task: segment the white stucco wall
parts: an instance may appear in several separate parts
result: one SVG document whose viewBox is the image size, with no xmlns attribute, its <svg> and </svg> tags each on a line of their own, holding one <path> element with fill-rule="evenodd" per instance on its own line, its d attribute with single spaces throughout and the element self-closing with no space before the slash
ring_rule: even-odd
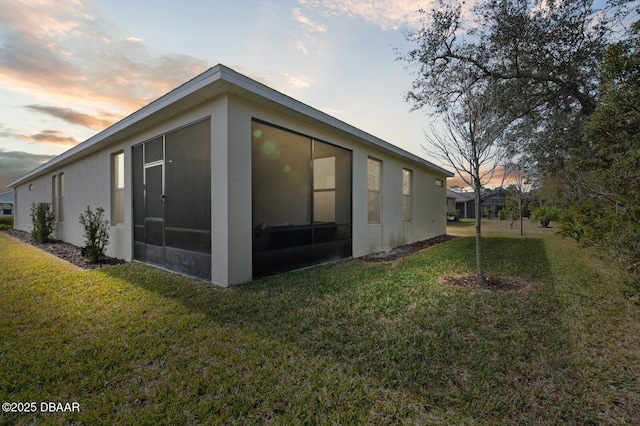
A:
<svg viewBox="0 0 640 426">
<path fill-rule="evenodd" d="M 106 251 L 106 255 L 132 261 L 132 196 L 131 147 L 157 136 L 211 115 L 213 130 L 225 126 L 225 122 L 217 122 L 215 114 L 225 107 L 221 99 L 200 106 L 157 125 L 139 132 L 133 136 L 117 141 L 106 148 L 50 171 L 44 175 L 25 182 L 15 188 L 18 214 L 15 219 L 15 228 L 27 231 L 32 229 L 30 214 L 31 203 L 52 202 L 52 176 L 64 173 L 65 190 L 64 199 L 64 221 L 57 224 L 53 237 L 80 246 L 84 245 L 83 229 L 78 220 L 88 204 L 94 210 L 98 207 L 105 208 L 105 218 L 111 223 L 112 213 L 111 198 L 112 184 L 111 179 L 112 155 L 120 151 L 124 152 L 125 182 L 125 219 L 123 224 L 109 226 L 109 243 Z M 215 166 L 219 166 L 219 155 L 224 154 L 221 149 L 212 149 L 212 173 Z M 212 174 L 212 192 L 217 195 L 222 185 L 218 177 Z M 220 232 L 220 226 L 216 226 L 211 233 Z M 214 132 L 212 139 L 219 139 L 220 135 Z M 216 253 L 217 261 L 220 261 L 220 253 Z M 212 206 L 216 206 L 216 202 L 212 202 Z"/>
<path fill-rule="evenodd" d="M 32 202 L 52 202 L 52 176 L 63 172 L 65 177 L 64 222 L 59 224 L 55 237 L 80 246 L 84 244 L 78 217 L 88 205 L 94 209 L 99 206 L 104 208 L 107 219 L 111 222 L 111 170 L 112 154 L 124 151 L 125 171 L 125 220 L 122 225 L 111 226 L 107 255 L 128 260 L 132 260 L 132 194 L 131 147 L 175 129 L 206 117 L 211 117 L 211 185 L 212 283 L 225 286 L 247 282 L 252 279 L 252 205 L 251 182 L 251 125 L 254 118 L 351 150 L 353 154 L 352 209 L 353 256 L 356 257 L 446 233 L 445 208 L 445 187 L 436 187 L 435 179 L 447 179 L 422 165 L 364 144 L 354 137 L 300 120 L 231 95 L 224 94 L 216 98 L 126 138 L 116 141 L 106 148 L 49 171 L 44 175 L 20 184 L 16 189 L 16 209 L 15 228 L 27 231 L 31 229 L 29 212 Z M 369 156 L 382 160 L 382 208 L 380 224 L 367 224 L 367 160 Z M 412 221 L 403 221 L 402 208 L 402 168 L 413 170 Z"/>
<path fill-rule="evenodd" d="M 364 146 L 358 141 L 307 123 L 230 95 L 228 108 L 229 160 L 229 277 L 232 284 L 250 281 L 252 243 L 251 226 L 252 222 L 251 175 L 251 121 L 257 119 L 326 142 L 351 150 L 353 163 L 352 202 L 353 256 L 357 257 L 446 233 L 446 185 L 439 187 L 435 184 L 436 178 L 446 181 L 446 177 L 418 164 L 391 155 L 381 150 Z M 380 224 L 368 224 L 367 201 L 367 157 L 373 157 L 383 161 L 382 172 L 382 208 Z M 402 168 L 413 170 L 412 221 L 403 221 L 402 204 Z"/>
</svg>

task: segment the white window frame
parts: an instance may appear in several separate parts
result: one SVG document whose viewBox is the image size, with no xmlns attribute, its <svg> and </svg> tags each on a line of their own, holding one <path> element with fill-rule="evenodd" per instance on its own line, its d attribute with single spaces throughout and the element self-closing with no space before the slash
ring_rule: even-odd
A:
<svg viewBox="0 0 640 426">
<path fill-rule="evenodd" d="M 380 224 L 382 219 L 382 185 L 383 161 L 372 157 L 368 157 L 367 162 L 367 188 L 368 198 L 367 202 L 368 224 Z M 378 174 L 377 187 L 370 188 L 369 175 L 372 171 L 371 168 L 373 164 L 377 164 L 378 168 Z M 377 194 L 377 211 L 376 215 L 372 215 L 372 210 L 369 208 L 372 201 L 372 196 Z"/>
<path fill-rule="evenodd" d="M 119 151 L 111 154 L 111 225 L 116 226 L 123 225 L 125 220 L 124 217 L 124 204 L 125 198 L 124 194 L 125 188 L 125 162 L 124 151 Z M 122 201 L 120 204 L 117 202 L 118 198 Z"/>
<path fill-rule="evenodd" d="M 402 189 L 403 200 L 402 204 L 403 218 L 404 221 L 412 221 L 412 212 L 413 204 L 412 200 L 413 184 L 413 171 L 409 169 L 403 168 L 402 171 L 403 184 Z M 408 178 L 408 185 L 404 180 Z M 405 203 L 406 199 L 409 201 Z"/>
</svg>

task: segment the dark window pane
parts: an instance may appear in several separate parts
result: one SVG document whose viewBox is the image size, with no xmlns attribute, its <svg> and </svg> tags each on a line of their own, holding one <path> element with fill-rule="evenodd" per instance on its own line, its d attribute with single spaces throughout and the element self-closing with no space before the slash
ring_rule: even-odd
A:
<svg viewBox="0 0 640 426">
<path fill-rule="evenodd" d="M 211 253 L 211 232 L 196 232 L 188 230 L 180 230 L 169 228 L 165 228 L 165 242 L 166 246 L 187 250 L 207 253 Z"/>
<path fill-rule="evenodd" d="M 146 218 L 163 218 L 163 202 L 162 197 L 163 193 L 162 188 L 162 166 L 156 166 L 145 169 L 146 177 L 146 193 L 145 197 L 146 213 Z"/>
<path fill-rule="evenodd" d="M 312 243 L 312 232 L 311 227 L 284 227 L 280 228 L 272 228 L 265 230 L 254 230 L 253 237 L 253 251 L 255 252 L 281 249 L 308 245 Z"/>
<path fill-rule="evenodd" d="M 134 228 L 134 241 L 143 242 L 145 241 L 144 232 L 144 225 L 135 225 Z"/>
<path fill-rule="evenodd" d="M 143 166 L 143 145 L 139 145 L 132 148 L 132 160 L 133 192 L 133 214 L 134 224 L 143 226 L 144 224 L 145 213 L 144 208 L 144 180 L 143 175 L 144 171 Z"/>
<path fill-rule="evenodd" d="M 277 226 L 286 226 L 307 225 L 311 223 L 310 204 L 310 177 L 311 143 L 310 139 L 296 134 L 278 129 L 255 121 L 252 125 L 252 161 L 253 227 L 267 228 Z"/>
<path fill-rule="evenodd" d="M 165 223 L 168 228 L 178 228 L 189 230 L 211 231 L 211 150 L 210 119 L 193 124 L 166 135 L 165 186 Z"/>
<path fill-rule="evenodd" d="M 145 163 L 150 163 L 156 161 L 163 160 L 163 137 L 159 137 L 155 139 L 145 143 Z"/>
<path fill-rule="evenodd" d="M 255 121 L 252 126 L 253 269 L 254 278 L 265 275 L 350 256 L 351 244 L 352 155 L 351 151 L 261 123 Z"/>
<path fill-rule="evenodd" d="M 163 246 L 163 222 L 160 220 L 156 221 L 152 220 L 148 220 L 146 223 L 146 243 L 149 244 L 161 247 Z"/>
</svg>

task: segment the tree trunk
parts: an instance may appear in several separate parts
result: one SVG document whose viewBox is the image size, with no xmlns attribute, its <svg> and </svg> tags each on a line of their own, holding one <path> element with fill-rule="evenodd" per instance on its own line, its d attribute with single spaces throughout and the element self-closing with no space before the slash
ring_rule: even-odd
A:
<svg viewBox="0 0 640 426">
<path fill-rule="evenodd" d="M 520 194 L 519 203 L 519 207 L 520 225 L 520 235 L 523 236 L 523 220 L 522 209 L 523 211 L 522 204 L 522 194 Z"/>
<path fill-rule="evenodd" d="M 476 182 L 475 195 L 476 225 L 476 251 L 477 277 L 477 282 L 479 286 L 485 286 L 485 279 L 482 265 L 481 246 L 481 218 L 482 214 L 481 209 L 481 185 Z"/>
</svg>

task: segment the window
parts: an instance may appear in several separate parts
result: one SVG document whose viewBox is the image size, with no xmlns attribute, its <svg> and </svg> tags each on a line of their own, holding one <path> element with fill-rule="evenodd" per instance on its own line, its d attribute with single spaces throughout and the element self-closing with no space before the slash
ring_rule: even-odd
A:
<svg viewBox="0 0 640 426">
<path fill-rule="evenodd" d="M 252 223 L 253 233 L 252 262 L 253 276 L 257 277 L 350 256 L 352 252 L 352 202 L 352 154 L 349 150 L 285 129 L 254 120 L 252 126 Z"/>
<path fill-rule="evenodd" d="M 60 172 L 60 174 L 52 176 L 52 211 L 55 217 L 57 222 L 64 222 L 64 174 Z"/>
<path fill-rule="evenodd" d="M 57 221 L 59 220 L 57 211 L 58 201 L 57 179 L 57 175 L 53 175 L 55 176 L 52 176 L 52 204 L 51 202 L 52 211 Z"/>
<path fill-rule="evenodd" d="M 64 174 L 60 173 L 58 176 L 58 219 L 59 223 L 64 221 L 64 197 L 65 193 Z"/>
<path fill-rule="evenodd" d="M 439 187 L 443 187 L 444 185 L 444 181 L 441 179 L 436 179 L 435 181 L 435 185 Z"/>
<path fill-rule="evenodd" d="M 410 221 L 412 217 L 411 216 L 412 201 L 411 197 L 412 183 L 412 171 L 407 169 L 403 169 L 403 206 L 402 204 L 403 212 L 403 221 Z"/>
<path fill-rule="evenodd" d="M 368 158 L 367 166 L 368 178 L 368 223 L 380 223 L 380 196 L 381 170 L 382 162 L 372 158 Z"/>
<path fill-rule="evenodd" d="M 33 184 L 29 184 L 28 186 L 28 190 L 31 191 L 33 190 Z"/>
<path fill-rule="evenodd" d="M 336 206 L 335 197 L 336 193 L 335 182 L 335 156 L 320 158 L 313 159 L 314 211 L 314 222 L 324 222 L 331 223 L 336 221 L 335 214 Z"/>
<path fill-rule="evenodd" d="M 112 155 L 112 206 L 111 223 L 114 225 L 120 225 L 124 223 L 124 198 L 125 200 L 124 191 L 124 152 L 120 152 Z"/>
</svg>

